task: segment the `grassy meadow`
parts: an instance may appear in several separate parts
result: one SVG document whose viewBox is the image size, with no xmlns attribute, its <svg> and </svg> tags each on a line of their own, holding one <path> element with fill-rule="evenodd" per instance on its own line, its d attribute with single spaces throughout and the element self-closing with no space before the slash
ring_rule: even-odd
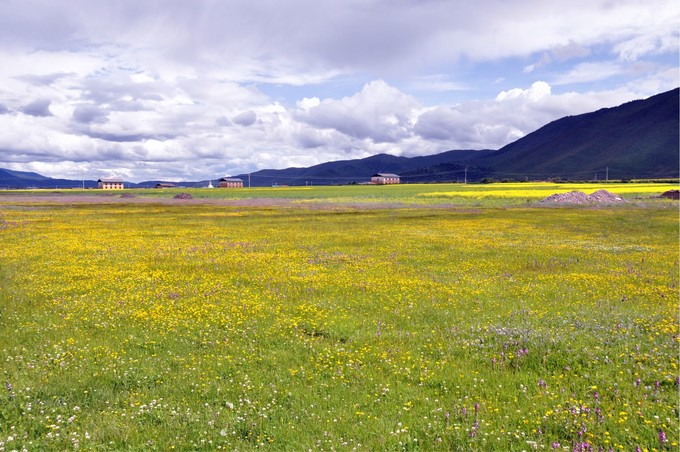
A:
<svg viewBox="0 0 680 452">
<path fill-rule="evenodd" d="M 489 185 L 408 185 L 389 187 L 302 187 L 230 190 L 226 189 L 125 190 L 147 203 L 107 193 L 111 202 L 63 202 L 55 192 L 33 200 L 29 192 L 0 192 L 0 450 L 500 450 L 648 450 L 679 450 L 678 203 L 650 198 L 678 185 L 640 184 L 575 185 L 535 184 L 493 184 Z M 545 207 L 536 202 L 558 191 L 582 190 L 588 193 L 603 187 L 630 200 L 622 205 Z M 290 203 L 200 203 L 203 198 L 235 200 L 287 198 Z M 177 192 L 190 192 L 194 200 L 170 200 Z M 99 190 L 77 191 L 85 197 L 103 196 Z"/>
</svg>

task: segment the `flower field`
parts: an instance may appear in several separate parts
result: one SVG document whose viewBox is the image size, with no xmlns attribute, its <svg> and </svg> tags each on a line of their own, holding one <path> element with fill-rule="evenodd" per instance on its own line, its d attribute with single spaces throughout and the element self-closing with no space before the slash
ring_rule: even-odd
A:
<svg viewBox="0 0 680 452">
<path fill-rule="evenodd" d="M 73 203 L 20 201 L 0 196 L 0 363 L 0 450 L 505 450 L 678 450 L 678 202 L 576 208 L 498 207 L 497 199 L 472 208 L 410 205 L 431 195 L 443 203 L 451 191 L 430 185 L 420 191 L 410 186 L 404 205 L 362 208 L 330 202 L 328 208 L 308 208 L 304 201 L 316 195 L 363 202 L 350 187 L 309 189 L 292 204 L 246 206 L 203 203 Z"/>
</svg>

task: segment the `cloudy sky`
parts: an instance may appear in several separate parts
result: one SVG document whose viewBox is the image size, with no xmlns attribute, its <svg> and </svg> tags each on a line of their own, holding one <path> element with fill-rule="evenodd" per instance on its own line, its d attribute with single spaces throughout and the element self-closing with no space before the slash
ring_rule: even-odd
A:
<svg viewBox="0 0 680 452">
<path fill-rule="evenodd" d="M 312 165 L 326 161 L 360 158 L 379 153 L 407 156 L 433 154 L 453 149 L 497 149 L 557 118 L 612 106 L 672 89 L 679 85 L 680 6 L 676 0 L 579 0 L 562 1 L 503 0 L 1 0 L 0 13 L 0 167 L 77 180 L 116 176 L 135 182 L 147 180 L 201 180 L 271 168 Z"/>
</svg>

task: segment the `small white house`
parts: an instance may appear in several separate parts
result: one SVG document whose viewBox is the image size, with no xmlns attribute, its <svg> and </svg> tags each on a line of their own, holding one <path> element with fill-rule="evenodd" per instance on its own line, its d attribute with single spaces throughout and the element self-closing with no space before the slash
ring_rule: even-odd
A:
<svg viewBox="0 0 680 452">
<path fill-rule="evenodd" d="M 104 178 L 98 180 L 98 188 L 100 189 L 109 190 L 113 189 L 115 190 L 120 189 L 124 189 L 124 180 L 117 178 Z"/>
<path fill-rule="evenodd" d="M 375 173 L 371 178 L 371 182 L 374 184 L 384 185 L 387 184 L 400 184 L 400 176 L 392 173 Z"/>
<path fill-rule="evenodd" d="M 219 187 L 222 188 L 243 188 L 243 182 L 240 178 L 236 178 L 226 177 L 225 178 L 221 178 L 219 181 Z"/>
</svg>

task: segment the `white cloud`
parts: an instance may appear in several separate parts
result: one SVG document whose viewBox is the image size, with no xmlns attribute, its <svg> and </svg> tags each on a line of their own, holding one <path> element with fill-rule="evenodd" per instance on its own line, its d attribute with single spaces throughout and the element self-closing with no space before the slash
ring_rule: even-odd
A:
<svg viewBox="0 0 680 452">
<path fill-rule="evenodd" d="M 253 125 L 257 119 L 257 115 L 253 110 L 249 110 L 239 114 L 232 118 L 232 122 L 239 125 L 247 127 Z"/>
<path fill-rule="evenodd" d="M 325 99 L 315 106 L 310 106 L 310 102 L 303 103 L 304 109 L 298 113 L 296 118 L 310 125 L 323 129 L 333 129 L 355 139 L 368 139 L 376 143 L 383 142 L 393 143 L 405 138 L 409 135 L 409 131 L 414 115 L 421 107 L 419 103 L 415 98 L 402 93 L 381 80 L 377 80 L 366 84 L 360 93 L 339 100 Z"/>
<path fill-rule="evenodd" d="M 637 1 L 575 0 L 570 3 L 482 0 L 478 2 L 353 0 L 228 1 L 195 0 L 93 2 L 29 0 L 6 0 L 0 3 L 0 82 L 0 146 L 5 164 L 16 169 L 38 169 L 52 177 L 117 172 L 131 179 L 207 177 L 281 166 L 305 166 L 335 159 L 357 158 L 381 152 L 403 155 L 434 153 L 457 148 L 496 148 L 562 115 L 577 114 L 653 94 L 676 87 L 679 8 L 672 0 Z"/>
<path fill-rule="evenodd" d="M 52 112 L 50 110 L 50 105 L 51 101 L 48 99 L 37 99 L 25 105 L 20 109 L 22 113 L 28 115 L 37 117 L 41 117 L 52 116 Z"/>
<path fill-rule="evenodd" d="M 556 85 L 583 83 L 605 80 L 622 74 L 626 71 L 625 67 L 616 62 L 606 61 L 602 62 L 593 62 L 581 63 L 575 66 L 567 73 L 557 76 L 552 82 Z"/>
<path fill-rule="evenodd" d="M 519 89 L 519 88 L 501 92 L 496 96 L 496 100 L 500 102 L 521 98 L 531 101 L 537 101 L 551 95 L 551 87 L 545 82 L 539 81 L 532 84 L 530 89 Z"/>
<path fill-rule="evenodd" d="M 301 110 L 308 111 L 312 108 L 316 107 L 320 105 L 320 99 L 316 97 L 311 97 L 313 98 L 304 98 L 300 100 L 296 103 L 297 107 L 301 109 Z"/>
<path fill-rule="evenodd" d="M 493 101 L 471 101 L 452 106 L 440 106 L 429 110 L 420 115 L 413 130 L 424 140 L 437 140 L 448 149 L 497 149 L 531 132 L 552 121 L 568 115 L 580 114 L 596 110 L 600 108 L 614 106 L 640 97 L 633 92 L 626 90 L 607 92 L 582 94 L 571 92 L 558 95 L 553 94 L 549 84 L 538 81 L 526 90 L 518 88 L 500 92 Z"/>
</svg>

